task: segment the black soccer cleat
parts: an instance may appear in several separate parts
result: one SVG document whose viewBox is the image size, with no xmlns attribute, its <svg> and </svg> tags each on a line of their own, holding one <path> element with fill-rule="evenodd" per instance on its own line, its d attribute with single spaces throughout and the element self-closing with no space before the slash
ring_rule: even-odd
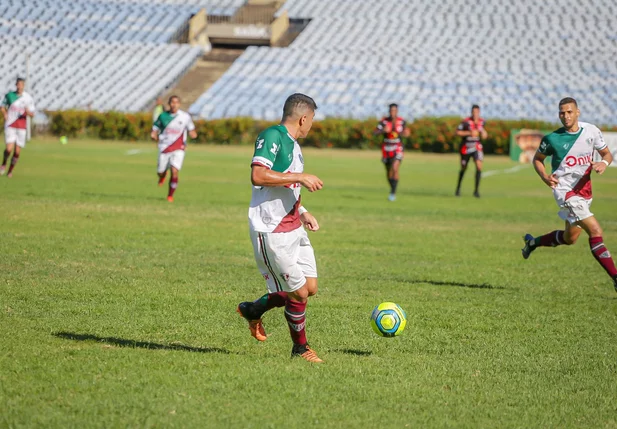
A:
<svg viewBox="0 0 617 429">
<path fill-rule="evenodd" d="M 476 198 L 480 198 L 480 196 L 479 192 L 475 191 L 477 192 L 474 192 L 473 196 Z"/>
<path fill-rule="evenodd" d="M 613 279 L 615 291 L 617 292 L 617 277 L 614 277 Z"/>
<path fill-rule="evenodd" d="M 535 245 L 535 241 L 534 237 L 530 234 L 526 234 L 524 237 L 525 246 L 521 249 L 523 258 L 528 259 L 531 253 L 535 250 L 536 246 Z"/>
</svg>

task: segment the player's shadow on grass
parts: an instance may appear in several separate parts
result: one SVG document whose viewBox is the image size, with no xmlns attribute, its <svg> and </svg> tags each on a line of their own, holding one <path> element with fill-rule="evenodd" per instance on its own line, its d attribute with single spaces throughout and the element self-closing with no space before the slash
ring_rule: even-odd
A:
<svg viewBox="0 0 617 429">
<path fill-rule="evenodd" d="M 451 281 L 442 281 L 423 279 L 401 279 L 399 278 L 395 280 L 400 282 L 414 284 L 429 284 L 437 286 L 449 286 L 469 288 L 478 289 L 506 289 L 501 286 L 496 286 L 486 283 L 467 283 Z"/>
<path fill-rule="evenodd" d="M 80 334 L 65 332 L 58 332 L 51 334 L 59 338 L 78 341 L 93 341 L 101 343 L 109 344 L 121 347 L 137 348 L 141 348 L 153 350 L 166 350 L 183 351 L 201 353 L 215 353 L 230 354 L 229 350 L 213 347 L 195 347 L 178 344 L 163 344 L 112 337 L 101 337 L 90 334 Z"/>
<path fill-rule="evenodd" d="M 334 349 L 333 352 L 346 354 L 358 356 L 368 356 L 372 355 L 372 351 L 366 351 L 354 349 Z"/>
</svg>

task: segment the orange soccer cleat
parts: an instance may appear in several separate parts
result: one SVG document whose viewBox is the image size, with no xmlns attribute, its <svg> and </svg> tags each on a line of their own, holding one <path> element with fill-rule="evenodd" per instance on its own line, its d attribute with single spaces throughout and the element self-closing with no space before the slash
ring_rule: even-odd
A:
<svg viewBox="0 0 617 429">
<path fill-rule="evenodd" d="M 172 196 L 168 196 L 167 199 L 168 202 L 172 203 L 174 201 L 174 197 Z"/>
<path fill-rule="evenodd" d="M 298 356 L 304 359 L 309 362 L 314 363 L 323 363 L 323 360 L 319 358 L 315 352 L 307 344 L 303 345 L 295 344 L 292 349 L 291 358 Z"/>
<path fill-rule="evenodd" d="M 241 316 L 247 320 L 251 334 L 255 339 L 262 342 L 266 341 L 267 337 L 261 318 L 255 319 L 250 319 L 250 310 L 249 305 L 252 303 L 244 302 L 239 304 L 236 310 Z"/>
</svg>

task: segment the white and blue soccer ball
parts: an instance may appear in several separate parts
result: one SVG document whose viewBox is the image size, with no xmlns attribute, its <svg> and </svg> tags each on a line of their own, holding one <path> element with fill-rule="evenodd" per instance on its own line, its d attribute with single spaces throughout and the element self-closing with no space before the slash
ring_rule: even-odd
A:
<svg viewBox="0 0 617 429">
<path fill-rule="evenodd" d="M 385 337 L 392 337 L 400 335 L 405 328 L 407 321 L 407 317 L 405 312 L 398 304 L 391 302 L 383 302 L 374 309 L 371 315 L 371 325 L 374 331 L 379 335 Z"/>
</svg>

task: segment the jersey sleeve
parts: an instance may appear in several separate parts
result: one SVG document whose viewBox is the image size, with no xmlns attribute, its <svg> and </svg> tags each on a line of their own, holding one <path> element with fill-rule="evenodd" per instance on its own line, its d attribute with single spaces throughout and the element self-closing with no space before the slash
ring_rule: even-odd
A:
<svg viewBox="0 0 617 429">
<path fill-rule="evenodd" d="M 594 149 L 598 150 L 602 150 L 607 147 L 607 143 L 605 141 L 601 131 L 596 127 L 594 127 Z"/>
<path fill-rule="evenodd" d="M 193 121 L 191 116 L 189 114 L 188 116 L 187 129 L 188 131 L 192 131 L 195 130 L 195 125 Z"/>
<path fill-rule="evenodd" d="M 549 156 L 553 155 L 553 149 L 547 137 L 548 136 L 546 136 L 542 138 L 542 139 L 537 152 L 546 156 Z"/>
<path fill-rule="evenodd" d="M 260 165 L 270 169 L 272 169 L 281 145 L 279 132 L 275 130 L 267 130 L 259 135 L 255 144 L 255 149 L 251 165 Z"/>
<path fill-rule="evenodd" d="M 379 121 L 376 127 L 376 129 L 381 130 L 385 129 L 384 128 L 384 124 L 385 122 L 383 119 Z"/>
<path fill-rule="evenodd" d="M 464 120 L 464 121 L 461 122 L 457 128 L 458 131 L 469 131 L 469 126 L 468 122 Z"/>
<path fill-rule="evenodd" d="M 161 115 L 159 115 L 159 117 L 154 122 L 152 127 L 152 131 L 155 131 L 160 132 L 164 127 L 161 121 Z"/>
<path fill-rule="evenodd" d="M 33 113 L 35 113 L 36 110 L 34 100 L 31 96 L 29 99 L 28 107 L 27 105 L 29 111 Z"/>
</svg>

